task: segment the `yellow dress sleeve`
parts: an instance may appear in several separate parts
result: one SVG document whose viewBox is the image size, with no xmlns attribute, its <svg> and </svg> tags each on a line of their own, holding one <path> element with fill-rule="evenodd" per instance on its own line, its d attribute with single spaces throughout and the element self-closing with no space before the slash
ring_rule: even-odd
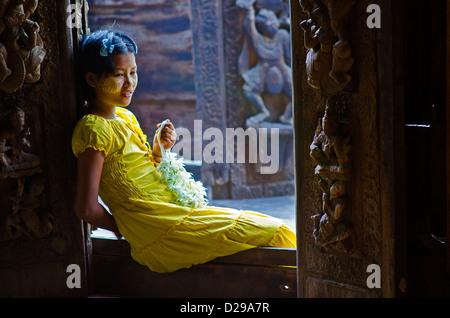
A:
<svg viewBox="0 0 450 318">
<path fill-rule="evenodd" d="M 92 148 L 96 150 L 104 152 L 105 156 L 108 156 L 112 143 L 112 134 L 110 126 L 108 124 L 107 120 L 98 116 L 87 115 L 78 122 L 74 130 L 72 137 L 72 149 L 74 154 L 78 159 L 78 155 L 83 152 L 88 148 Z"/>
</svg>

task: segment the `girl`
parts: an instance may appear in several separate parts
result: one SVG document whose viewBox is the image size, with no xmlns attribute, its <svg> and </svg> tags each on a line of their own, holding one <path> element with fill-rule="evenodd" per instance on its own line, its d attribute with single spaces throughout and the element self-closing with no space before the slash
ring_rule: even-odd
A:
<svg viewBox="0 0 450 318">
<path fill-rule="evenodd" d="M 83 220 L 91 224 L 114 232 L 118 238 L 123 236 L 130 244 L 132 257 L 139 263 L 157 272 L 169 272 L 203 263 L 216 258 L 259 246 L 295 247 L 296 238 L 294 233 L 279 219 L 254 212 L 215 207 L 189 208 L 171 203 L 176 197 L 161 180 L 157 167 L 161 159 L 161 150 L 156 140 L 157 131 L 153 140 L 153 150 L 149 145 L 134 115 L 123 107 L 128 107 L 138 82 L 137 67 L 135 59 L 138 49 L 133 40 L 121 32 L 109 30 L 99 30 L 84 37 L 80 47 L 81 70 L 84 81 L 83 94 L 88 103 L 87 113 L 77 124 L 73 133 L 72 144 L 73 151 L 78 160 L 78 176 L 75 212 Z M 173 125 L 169 122 L 163 128 L 160 143 L 166 149 L 170 149 L 177 139 Z M 111 211 L 112 216 L 98 202 L 99 195 Z"/>
</svg>

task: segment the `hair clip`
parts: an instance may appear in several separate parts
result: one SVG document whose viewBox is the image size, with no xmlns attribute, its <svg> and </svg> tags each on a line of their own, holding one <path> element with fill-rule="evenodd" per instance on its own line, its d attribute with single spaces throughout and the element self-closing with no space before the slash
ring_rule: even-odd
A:
<svg viewBox="0 0 450 318">
<path fill-rule="evenodd" d="M 133 49 L 135 56 L 138 52 L 138 48 L 136 44 L 128 35 L 124 34 L 116 34 L 124 40 L 128 41 L 133 47 Z"/>
<path fill-rule="evenodd" d="M 100 51 L 100 56 L 106 57 L 107 56 L 113 52 L 115 46 L 112 44 L 111 44 L 108 46 L 109 39 L 106 38 L 102 40 L 102 47 Z"/>
</svg>

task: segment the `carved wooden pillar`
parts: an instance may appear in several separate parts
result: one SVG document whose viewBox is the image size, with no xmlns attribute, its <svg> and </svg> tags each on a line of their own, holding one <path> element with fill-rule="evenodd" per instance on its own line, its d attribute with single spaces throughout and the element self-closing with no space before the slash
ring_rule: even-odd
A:
<svg viewBox="0 0 450 318">
<path fill-rule="evenodd" d="M 397 46 L 400 36 L 393 14 L 395 4 L 388 4 L 383 1 L 383 29 L 368 29 L 366 22 L 368 5 L 382 1 L 291 0 L 294 88 L 294 113 L 296 164 L 297 213 L 299 292 L 299 297 L 374 297 L 399 295 L 405 292 L 405 282 L 404 269 L 393 265 L 395 260 L 402 260 L 402 238 L 401 227 L 397 227 L 402 221 L 402 192 L 404 184 L 401 167 L 404 150 L 401 86 L 396 80 L 401 73 L 394 71 L 401 53 Z M 367 279 L 371 273 L 366 271 L 372 263 L 379 266 L 381 288 L 368 288 Z"/>
<path fill-rule="evenodd" d="M 76 2 L 49 0 L 51 1 L 26 0 L 22 1 L 1 1 L 0 10 L 0 140 L 0 296 L 7 297 L 83 296 L 87 294 L 85 267 L 85 249 L 82 224 L 73 213 L 73 205 L 76 164 L 70 147 L 72 130 L 77 118 L 73 62 L 74 44 L 78 41 L 71 36 L 79 31 L 69 27 L 67 22 L 70 17 L 70 5 Z M 81 270 L 80 275 L 81 289 L 71 289 L 66 285 L 67 267 L 71 264 L 77 264 Z"/>
</svg>

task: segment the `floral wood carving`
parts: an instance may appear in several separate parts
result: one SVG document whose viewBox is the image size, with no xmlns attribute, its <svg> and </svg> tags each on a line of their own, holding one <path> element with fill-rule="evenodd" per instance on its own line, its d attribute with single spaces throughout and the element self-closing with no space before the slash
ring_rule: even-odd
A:
<svg viewBox="0 0 450 318">
<path fill-rule="evenodd" d="M 348 19 L 349 13 L 356 0 L 298 0 L 304 12 L 308 14 L 308 19 L 301 22 L 300 26 L 304 31 L 304 44 L 307 50 L 306 65 L 306 71 L 309 85 L 327 96 L 323 117 L 319 121 L 313 141 L 310 146 L 310 155 L 316 165 L 315 172 L 319 187 L 322 193 L 322 208 L 320 212 L 312 217 L 314 224 L 313 237 L 317 246 L 328 252 L 337 252 L 352 253 L 353 245 L 349 239 L 352 234 L 350 218 L 349 195 L 349 183 L 351 179 L 351 144 L 350 137 L 344 135 L 342 131 L 339 116 L 345 102 L 345 96 L 341 93 L 350 82 L 352 78 L 349 72 L 354 62 L 351 51 L 348 28 Z"/>
<path fill-rule="evenodd" d="M 29 19 L 36 9 L 38 5 L 38 0 L 0 0 L 0 89 L 7 93 L 12 93 L 21 88 L 24 83 L 34 83 L 38 81 L 40 77 L 40 66 L 46 54 L 42 39 L 39 34 L 39 24 Z"/>
</svg>

